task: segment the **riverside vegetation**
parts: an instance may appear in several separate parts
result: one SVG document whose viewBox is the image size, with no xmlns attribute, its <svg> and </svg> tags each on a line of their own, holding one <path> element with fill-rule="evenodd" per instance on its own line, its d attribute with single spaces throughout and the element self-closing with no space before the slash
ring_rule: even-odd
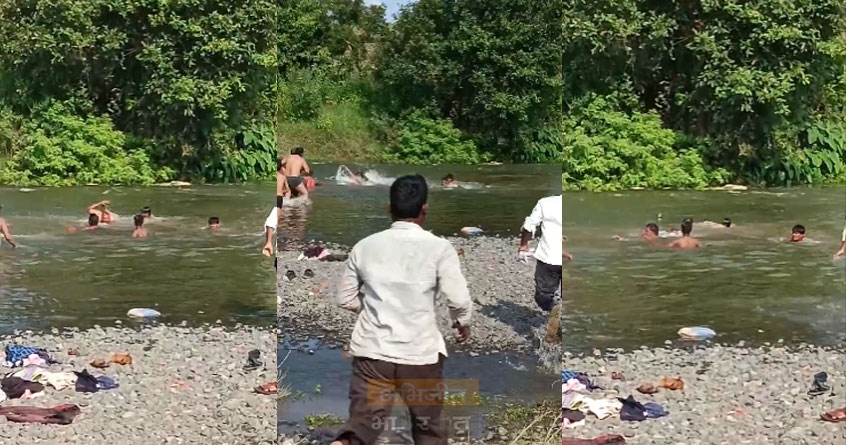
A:
<svg viewBox="0 0 846 445">
<path fill-rule="evenodd" d="M 269 179 L 274 172 L 275 140 L 273 132 L 275 47 L 275 2 L 264 0 L 235 4 L 218 0 L 200 0 L 189 2 L 161 2 L 153 0 L 93 0 L 89 2 L 29 0 L 10 0 L 0 4 L 0 130 L 0 184 L 62 186 L 88 183 L 142 185 L 179 179 L 225 182 Z"/>
<path fill-rule="evenodd" d="M 700 2 L 627 0 L 620 2 L 572 2 L 565 8 L 563 27 L 563 184 L 565 189 L 608 190 L 627 188 L 701 188 L 733 182 L 770 186 L 785 186 L 846 181 L 846 11 L 840 0 L 803 0 L 785 3 L 704 1 Z"/>
<path fill-rule="evenodd" d="M 561 3 L 550 0 L 471 0 L 463 1 L 419 0 L 404 8 L 392 23 L 386 20 L 384 7 L 367 5 L 361 0 L 305 0 L 287 3 L 280 8 L 278 24 L 279 71 L 278 106 L 280 148 L 304 145 L 313 159 L 339 162 L 360 161 L 418 164 L 476 164 L 492 160 L 533 163 L 557 162 L 560 155 L 560 71 Z"/>
</svg>

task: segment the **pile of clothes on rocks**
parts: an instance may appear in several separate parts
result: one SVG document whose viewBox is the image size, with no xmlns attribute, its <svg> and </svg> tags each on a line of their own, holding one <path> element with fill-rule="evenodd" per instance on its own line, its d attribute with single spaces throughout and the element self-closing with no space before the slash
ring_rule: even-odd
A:
<svg viewBox="0 0 846 445">
<path fill-rule="evenodd" d="M 44 395 L 47 386 L 60 391 L 73 387 L 77 392 L 90 393 L 117 388 L 118 384 L 112 378 L 105 376 L 92 376 L 86 368 L 79 371 L 51 371 L 48 366 L 60 363 L 53 359 L 46 350 L 15 344 L 10 344 L 5 347 L 5 358 L 1 365 L 11 368 L 20 368 L 4 375 L 0 381 L 0 403 L 10 399 L 33 399 Z M 26 406 L 16 406 L 0 407 L 0 413 L 10 421 L 55 424 L 70 424 L 81 409 L 75 405 L 61 405 L 47 408 Z"/>
<path fill-rule="evenodd" d="M 611 397 L 592 397 L 592 391 L 603 389 L 594 383 L 586 373 L 572 371 L 562 371 L 562 408 L 563 426 L 565 430 L 572 429 L 585 424 L 588 415 L 592 415 L 601 420 L 617 415 L 622 421 L 641 421 L 663 417 L 669 414 L 661 405 L 654 403 L 639 403 L 631 394 L 627 398 Z M 564 438 L 563 445 L 625 443 L 624 437 L 617 435 L 609 435 L 591 439 Z"/>
</svg>

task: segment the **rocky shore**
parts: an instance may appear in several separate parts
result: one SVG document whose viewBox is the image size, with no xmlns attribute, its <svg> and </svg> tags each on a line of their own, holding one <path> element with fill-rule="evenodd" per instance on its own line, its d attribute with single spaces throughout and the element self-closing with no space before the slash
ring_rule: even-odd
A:
<svg viewBox="0 0 846 445">
<path fill-rule="evenodd" d="M 536 352 L 538 348 L 559 351 L 561 346 L 543 344 L 548 316 L 539 309 L 534 301 L 534 262 L 520 263 L 515 260 L 518 240 L 487 237 L 449 238 L 456 249 L 460 249 L 463 269 L 474 304 L 474 317 L 469 341 L 461 346 L 462 350 L 472 350 Z M 345 263 L 304 260 L 297 261 L 301 250 L 281 251 L 278 273 L 279 288 L 285 287 L 278 306 L 280 334 L 293 342 L 316 338 L 340 344 L 348 340 L 355 320 L 354 315 L 338 308 L 334 300 L 334 289 Z M 445 302 L 438 301 L 439 325 L 451 347 L 455 347 Z M 329 246 L 333 253 L 347 253 L 348 248 L 340 246 Z M 289 281 L 284 277 L 287 272 L 294 277 Z"/>
<path fill-rule="evenodd" d="M 46 425 L 31 423 L 13 423 L 0 416 L 4 436 L 16 443 L 37 443 L 62 445 L 121 444 L 234 444 L 255 445 L 276 443 L 276 397 L 253 393 L 253 388 L 276 378 L 276 333 L 271 330 L 240 326 L 230 329 L 220 327 L 188 328 L 158 326 L 137 329 L 125 328 L 96 328 L 84 331 L 70 330 L 41 333 L 26 332 L 2 338 L 2 346 L 16 344 L 45 349 L 58 363 L 47 367 L 52 372 L 80 371 L 86 369 L 94 376 L 110 376 L 120 387 L 93 393 L 76 392 L 73 386 L 59 391 L 48 385 L 37 398 L 4 400 L 1 407 L 21 405 L 47 407 L 63 404 L 77 404 L 82 412 L 68 425 Z M 125 354 L 132 356 L 132 364 L 121 365 L 113 363 L 102 370 L 89 365 L 98 358 L 109 362 L 111 354 Z M 250 371 L 244 369 L 248 351 L 259 349 L 264 366 Z M 8 373 L 22 368 L 7 368 Z"/>
<path fill-rule="evenodd" d="M 728 444 L 831 445 L 846 443 L 846 429 L 843 423 L 830 423 L 820 420 L 820 414 L 838 408 L 846 408 L 846 354 L 843 350 L 803 345 L 795 348 L 767 345 L 756 348 L 714 345 L 677 348 L 644 349 L 626 353 L 620 350 L 594 351 L 594 355 L 577 357 L 564 353 L 563 369 L 589 374 L 594 383 L 604 388 L 585 393 L 589 398 L 598 399 L 633 396 L 640 403 L 656 402 L 670 413 L 665 417 L 629 422 L 621 420 L 618 413 L 602 420 L 588 413 L 583 425 L 564 430 L 565 437 L 591 438 L 607 434 L 620 434 L 627 438 L 627 443 L 639 445 L 683 445 Z M 637 391 L 637 387 L 645 383 L 658 386 L 661 379 L 679 377 L 684 383 L 683 390 L 660 389 L 656 394 L 646 395 Z M 818 372 L 827 372 L 830 390 L 816 396 L 807 394 Z M 612 373 L 621 374 L 622 380 L 612 379 Z"/>
</svg>

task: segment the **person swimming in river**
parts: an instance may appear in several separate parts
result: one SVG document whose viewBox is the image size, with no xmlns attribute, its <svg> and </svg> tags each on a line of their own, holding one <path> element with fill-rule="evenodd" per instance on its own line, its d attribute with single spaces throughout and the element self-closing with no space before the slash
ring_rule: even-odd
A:
<svg viewBox="0 0 846 445">
<path fill-rule="evenodd" d="M 455 180 L 453 175 L 452 174 L 448 174 L 442 178 L 441 182 L 441 186 L 445 188 L 452 188 L 459 187 L 459 183 Z"/>
<path fill-rule="evenodd" d="M 304 182 L 306 176 L 309 176 L 311 172 L 308 164 L 304 158 L 304 147 L 294 147 L 288 156 L 279 161 L 278 165 L 281 169 L 282 174 L 286 177 L 286 182 L 291 191 L 292 196 L 297 197 L 302 197 L 308 200 L 308 187 Z"/>
<path fill-rule="evenodd" d="M 640 235 L 642 239 L 649 243 L 653 243 L 657 242 L 660 238 L 660 232 L 659 227 L 655 222 L 650 222 L 645 225 L 641 231 Z M 612 239 L 619 241 L 627 241 L 629 240 L 619 235 L 615 235 Z"/>
<path fill-rule="evenodd" d="M 92 231 L 98 229 L 100 226 L 100 219 L 98 215 L 94 213 L 88 215 L 87 225 L 82 227 L 81 229 L 73 226 L 68 227 L 68 233 L 75 233 L 80 230 L 85 231 Z"/>
<path fill-rule="evenodd" d="M 788 243 L 799 243 L 805 241 L 805 236 L 806 230 L 804 226 L 800 224 L 796 224 L 798 225 L 793 226 L 791 232 L 791 236 Z"/>
<path fill-rule="evenodd" d="M 685 218 L 681 224 L 681 230 L 682 236 L 668 245 L 666 247 L 681 249 L 695 249 L 700 248 L 700 244 L 698 240 L 691 236 L 693 225 L 693 220 L 690 218 Z"/>
<path fill-rule="evenodd" d="M 145 206 L 140 209 L 139 214 L 143 217 L 146 222 L 150 222 L 155 219 L 155 218 L 152 213 L 151 207 L 149 206 Z"/>
<path fill-rule="evenodd" d="M 143 226 L 144 222 L 146 218 L 143 214 L 139 213 L 134 216 L 134 223 L 135 227 L 132 234 L 132 238 L 146 238 L 148 235 L 148 231 Z"/>
<path fill-rule="evenodd" d="M 338 168 L 345 171 L 352 182 L 357 185 L 363 185 L 369 182 L 369 179 L 363 171 L 354 172 L 345 165 L 342 165 Z"/>
<path fill-rule="evenodd" d="M 208 229 L 212 232 L 219 232 L 220 230 L 221 225 L 219 217 L 218 217 L 213 216 L 208 219 Z"/>
<path fill-rule="evenodd" d="M 109 224 L 113 221 L 117 219 L 117 215 L 110 210 L 110 201 L 104 200 L 93 204 L 88 207 L 86 211 L 87 215 L 96 215 L 98 218 L 98 224 Z"/>
</svg>

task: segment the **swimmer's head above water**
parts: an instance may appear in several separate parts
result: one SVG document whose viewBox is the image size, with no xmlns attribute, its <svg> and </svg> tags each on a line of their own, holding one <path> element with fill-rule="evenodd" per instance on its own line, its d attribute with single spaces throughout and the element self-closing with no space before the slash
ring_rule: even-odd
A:
<svg viewBox="0 0 846 445">
<path fill-rule="evenodd" d="M 139 213 L 139 214 L 134 215 L 133 220 L 134 220 L 134 224 L 136 229 L 142 227 L 145 219 L 145 217 L 143 214 Z"/>
<path fill-rule="evenodd" d="M 793 226 L 791 235 L 790 242 L 802 242 L 805 238 L 805 234 L 806 230 L 804 226 L 800 224 L 796 224 L 798 225 Z"/>
<path fill-rule="evenodd" d="M 731 227 L 732 223 L 731 219 L 727 217 L 723 220 L 722 224 L 724 227 L 729 228 Z"/>
<path fill-rule="evenodd" d="M 217 217 L 213 216 L 208 219 L 208 226 L 209 230 L 216 231 L 220 229 L 220 221 L 219 217 Z"/>
<path fill-rule="evenodd" d="M 644 239 L 649 240 L 654 240 L 659 238 L 659 227 L 656 223 L 650 222 L 644 226 L 643 231 L 642 229 L 641 235 Z"/>
<path fill-rule="evenodd" d="M 144 218 L 151 218 L 152 216 L 152 212 L 151 207 L 147 206 L 140 208 L 139 216 L 140 215 Z"/>
<path fill-rule="evenodd" d="M 692 233 L 693 225 L 693 220 L 690 218 L 686 218 L 682 221 L 680 229 L 681 227 L 682 236 L 688 236 Z"/>
<path fill-rule="evenodd" d="M 92 213 L 88 215 L 88 227 L 93 228 L 98 226 L 100 222 L 100 217 L 96 214 Z"/>
<path fill-rule="evenodd" d="M 441 183 L 442 186 L 447 187 L 456 185 L 456 182 L 453 175 L 451 174 L 447 174 L 446 176 L 442 178 Z"/>
</svg>

